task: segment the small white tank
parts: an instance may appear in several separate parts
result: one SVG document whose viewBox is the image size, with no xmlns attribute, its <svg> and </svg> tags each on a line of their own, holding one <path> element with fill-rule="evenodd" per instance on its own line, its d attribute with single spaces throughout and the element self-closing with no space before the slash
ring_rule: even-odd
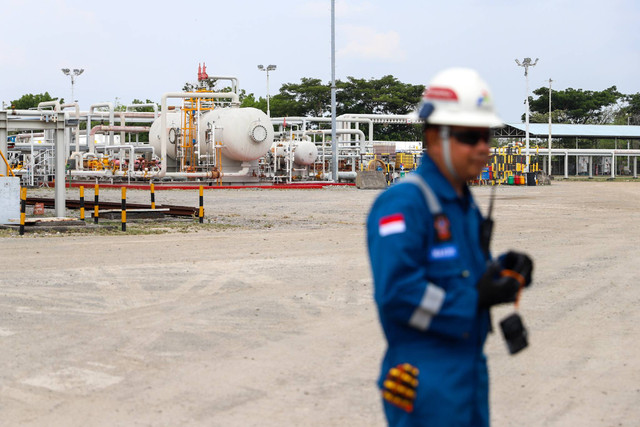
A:
<svg viewBox="0 0 640 427">
<path fill-rule="evenodd" d="M 299 141 L 294 149 L 294 162 L 299 165 L 312 165 L 316 160 L 318 155 L 318 151 L 316 146 L 312 141 L 302 140 L 304 141 Z"/>
</svg>

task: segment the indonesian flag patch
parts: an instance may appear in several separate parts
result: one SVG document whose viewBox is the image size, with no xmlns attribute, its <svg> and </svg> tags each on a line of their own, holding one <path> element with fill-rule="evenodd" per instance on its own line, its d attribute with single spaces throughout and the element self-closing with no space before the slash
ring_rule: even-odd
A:
<svg viewBox="0 0 640 427">
<path fill-rule="evenodd" d="M 404 216 L 402 213 L 398 213 L 390 215 L 381 218 L 379 222 L 379 235 L 383 237 L 394 234 L 402 233 L 406 231 L 406 226 Z"/>
</svg>

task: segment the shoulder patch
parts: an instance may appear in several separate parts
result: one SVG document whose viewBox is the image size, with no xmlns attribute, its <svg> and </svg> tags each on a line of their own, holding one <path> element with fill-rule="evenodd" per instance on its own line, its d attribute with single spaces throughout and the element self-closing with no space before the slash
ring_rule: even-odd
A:
<svg viewBox="0 0 640 427">
<path fill-rule="evenodd" d="M 397 213 L 383 217 L 379 221 L 379 235 L 383 237 L 394 234 L 404 233 L 406 230 L 406 225 L 403 213 Z"/>
</svg>

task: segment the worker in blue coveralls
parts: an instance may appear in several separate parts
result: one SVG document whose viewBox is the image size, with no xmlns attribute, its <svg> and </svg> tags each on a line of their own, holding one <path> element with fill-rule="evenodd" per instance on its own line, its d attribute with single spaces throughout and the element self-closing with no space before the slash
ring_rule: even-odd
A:
<svg viewBox="0 0 640 427">
<path fill-rule="evenodd" d="M 491 325 L 489 310 L 490 306 L 514 301 L 521 288 L 531 283 L 532 260 L 523 253 L 511 252 L 492 262 L 485 234 L 480 231 L 484 220 L 465 182 L 477 177 L 489 158 L 490 128 L 503 125 L 494 110 L 489 87 L 473 69 L 453 68 L 438 73 L 425 90 L 417 112 L 424 122 L 423 135 L 426 150 L 421 167 L 381 194 L 372 206 L 367 223 L 368 245 L 375 287 L 375 298 L 381 323 L 388 345 L 382 364 L 379 381 L 385 413 L 389 426 L 489 426 L 488 375 L 483 346 Z"/>
</svg>

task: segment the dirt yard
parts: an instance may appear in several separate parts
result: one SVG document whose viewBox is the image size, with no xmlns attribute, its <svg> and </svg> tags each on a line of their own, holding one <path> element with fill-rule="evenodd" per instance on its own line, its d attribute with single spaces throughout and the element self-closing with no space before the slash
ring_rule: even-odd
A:
<svg viewBox="0 0 640 427">
<path fill-rule="evenodd" d="M 384 426 L 375 380 L 384 344 L 377 320 L 363 226 L 368 209 L 378 192 L 343 187 L 318 190 L 206 190 L 207 225 L 188 220 L 174 221 L 155 229 L 151 224 L 129 224 L 129 233 L 110 231 L 87 234 L 49 232 L 20 236 L 6 231 L 0 239 L 0 258 L 3 262 L 0 291 L 0 426 Z M 497 188 L 494 254 L 513 247 L 530 252 L 536 263 L 533 287 L 522 297 L 521 312 L 530 333 L 530 348 L 514 357 L 508 355 L 502 336 L 492 334 L 486 348 L 490 365 L 493 426 L 637 426 L 640 419 L 640 359 L 637 354 L 640 326 L 640 182 L 555 182 L 550 186 Z M 157 203 L 197 206 L 198 191 L 156 191 Z M 148 204 L 148 192 L 128 190 L 128 201 Z M 101 200 L 120 201 L 119 189 L 100 189 Z M 489 188 L 473 188 L 480 206 L 487 208 Z M 29 195 L 53 197 L 53 190 L 30 190 Z M 493 311 L 496 322 L 512 310 L 506 307 Z M 73 188 L 66 196 L 77 197 Z"/>
</svg>

